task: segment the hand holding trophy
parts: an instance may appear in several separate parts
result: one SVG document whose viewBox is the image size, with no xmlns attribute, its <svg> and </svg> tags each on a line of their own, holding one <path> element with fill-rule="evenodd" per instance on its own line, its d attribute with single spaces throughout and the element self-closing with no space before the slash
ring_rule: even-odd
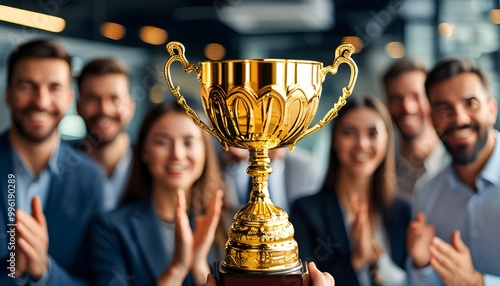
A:
<svg viewBox="0 0 500 286">
<path fill-rule="evenodd" d="M 201 128 L 216 138 L 225 150 L 230 146 L 249 149 L 250 157 L 247 172 L 251 177 L 252 189 L 248 203 L 235 214 L 233 223 L 228 231 L 224 260 L 217 265 L 217 283 L 222 286 L 233 285 L 243 286 L 250 285 L 309 285 L 309 278 L 306 264 L 300 261 L 297 244 L 293 237 L 294 230 L 285 211 L 271 202 L 267 185 L 271 170 L 268 150 L 288 146 L 292 151 L 298 141 L 319 130 L 331 121 L 345 104 L 347 98 L 351 95 L 357 76 L 357 66 L 351 58 L 355 48 L 349 44 L 342 44 L 335 50 L 335 57 L 332 65 L 324 67 L 322 63 L 314 61 L 271 59 L 251 59 L 208 61 L 202 62 L 197 66 L 189 63 L 184 54 L 184 46 L 177 42 L 170 42 L 167 46 L 169 56 L 165 64 L 165 77 L 170 90 L 190 118 Z M 171 64 L 178 60 L 182 65 L 186 73 L 195 72 L 201 84 L 201 98 L 203 107 L 211 126 L 206 125 L 192 108 L 188 106 L 178 87 L 173 84 L 170 72 Z M 350 79 L 347 86 L 342 89 L 342 96 L 319 122 L 310 128 L 319 104 L 323 82 L 328 73 L 336 75 L 339 65 L 346 63 L 350 68 Z"/>
</svg>

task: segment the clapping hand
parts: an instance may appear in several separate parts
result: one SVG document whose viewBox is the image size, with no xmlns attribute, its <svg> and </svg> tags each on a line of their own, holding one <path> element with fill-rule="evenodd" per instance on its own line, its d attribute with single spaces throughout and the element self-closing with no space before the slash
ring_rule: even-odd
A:
<svg viewBox="0 0 500 286">
<path fill-rule="evenodd" d="M 207 257 L 215 236 L 215 231 L 220 218 L 223 192 L 219 189 L 209 203 L 206 213 L 195 218 L 195 227 L 194 231 L 190 228 L 189 219 L 186 210 L 186 202 L 184 190 L 180 189 L 177 192 L 177 201 L 175 225 L 175 250 L 173 259 L 171 264 L 161 276 L 158 280 L 158 285 L 166 285 L 170 286 L 177 285 L 181 285 L 188 273 L 191 271 L 196 284 L 199 285 L 203 284 L 209 271 Z"/>
<path fill-rule="evenodd" d="M 422 268 L 429 264 L 430 260 L 430 247 L 432 239 L 435 235 L 435 231 L 434 226 L 426 223 L 426 217 L 423 212 L 419 212 L 416 216 L 416 219 L 409 224 L 407 232 L 407 249 L 413 260 L 414 265 L 418 268 Z"/>
<path fill-rule="evenodd" d="M 469 249 L 461 239 L 459 231 L 454 231 L 451 238 L 451 244 L 449 244 L 437 237 L 433 237 L 430 248 L 430 264 L 446 285 L 461 286 L 480 286 L 485 285 L 481 274 L 474 269 Z"/>
<path fill-rule="evenodd" d="M 354 269 L 357 271 L 361 270 L 365 265 L 373 263 L 377 261 L 378 257 L 372 238 L 372 228 L 370 222 L 368 210 L 368 206 L 366 203 L 362 203 L 355 197 L 352 201 L 351 205 L 354 213 L 354 220 L 351 227 L 351 235 L 354 246 L 351 256 L 351 263 Z"/>
<path fill-rule="evenodd" d="M 210 271 L 207 260 L 209 252 L 214 240 L 217 226 L 219 221 L 223 202 L 222 203 L 223 192 L 219 189 L 209 203 L 206 213 L 195 218 L 194 243 L 193 249 L 194 253 L 194 261 L 192 269 L 192 273 L 196 280 L 205 282 L 204 281 L 207 275 Z"/>
<path fill-rule="evenodd" d="M 33 215 L 28 214 L 20 209 L 16 210 L 16 261 L 16 276 L 18 277 L 27 272 L 33 280 L 38 280 L 45 273 L 48 271 L 48 243 L 49 241 L 46 220 L 42 210 L 42 206 L 40 198 L 35 196 L 32 200 L 31 204 Z"/>
</svg>

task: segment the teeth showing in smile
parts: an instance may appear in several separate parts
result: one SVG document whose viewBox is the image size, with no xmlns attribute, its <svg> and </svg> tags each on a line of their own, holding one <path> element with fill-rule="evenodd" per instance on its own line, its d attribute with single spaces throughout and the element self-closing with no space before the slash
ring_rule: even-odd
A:
<svg viewBox="0 0 500 286">
<path fill-rule="evenodd" d="M 463 129 L 457 130 L 452 133 L 452 136 L 455 138 L 461 139 L 466 138 L 472 134 L 472 130 L 467 128 L 468 129 Z"/>
<path fill-rule="evenodd" d="M 112 121 L 108 118 L 100 118 L 97 120 L 97 124 L 102 125 L 109 125 L 111 122 Z"/>
<path fill-rule="evenodd" d="M 183 166 L 176 164 L 177 165 L 172 165 L 168 167 L 168 170 L 171 172 L 179 172 L 183 171 L 184 167 L 183 169 Z"/>
<path fill-rule="evenodd" d="M 35 120 L 43 120 L 47 115 L 48 117 L 48 112 L 44 111 L 34 111 L 31 113 L 31 117 Z"/>
<path fill-rule="evenodd" d="M 370 155 L 366 153 L 358 153 L 354 155 L 354 158 L 357 160 L 361 161 L 368 160 L 370 157 Z"/>
<path fill-rule="evenodd" d="M 404 116 L 401 121 L 402 124 L 409 125 L 414 125 L 418 123 L 418 117 L 416 116 Z"/>
</svg>

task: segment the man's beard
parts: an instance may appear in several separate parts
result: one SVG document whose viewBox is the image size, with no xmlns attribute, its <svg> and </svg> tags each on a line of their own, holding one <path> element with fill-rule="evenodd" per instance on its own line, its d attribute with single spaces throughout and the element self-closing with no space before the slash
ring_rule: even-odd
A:
<svg viewBox="0 0 500 286">
<path fill-rule="evenodd" d="M 467 165 L 475 161 L 482 150 L 486 144 L 488 137 L 488 133 L 486 129 L 480 129 L 477 124 L 467 124 L 469 125 L 457 126 L 452 126 L 448 128 L 440 135 L 441 139 L 449 153 L 451 154 L 453 160 L 453 164 L 458 165 Z M 478 138 L 474 145 L 472 150 L 468 151 L 467 149 L 468 145 L 459 145 L 455 147 L 450 146 L 446 141 L 450 133 L 461 129 L 465 129 L 467 128 L 473 129 L 478 135 Z"/>
<path fill-rule="evenodd" d="M 108 138 L 107 138 L 98 130 L 89 128 L 89 126 L 94 126 L 96 122 L 102 118 L 102 116 L 97 116 L 90 119 L 88 124 L 86 124 L 87 128 L 87 133 L 86 140 L 91 143 L 93 147 L 100 147 L 98 148 L 104 147 L 110 144 L 115 141 L 118 136 L 122 133 L 125 132 L 125 128 L 120 128 L 120 130 Z M 105 117 L 117 124 L 121 124 L 120 118 L 116 117 Z"/>
<path fill-rule="evenodd" d="M 62 117 L 57 120 L 53 127 L 46 134 L 42 134 L 38 135 L 31 132 L 22 124 L 22 118 L 27 116 L 34 111 L 42 112 L 46 112 L 50 115 L 47 116 L 58 117 L 58 112 L 50 112 L 45 110 L 41 110 L 33 106 L 29 106 L 23 110 L 12 111 L 11 119 L 15 128 L 18 132 L 22 138 L 32 143 L 40 143 L 46 141 L 56 130 L 60 121 L 61 121 Z"/>
<path fill-rule="evenodd" d="M 402 132 L 401 133 L 401 128 L 398 127 L 398 128 L 400 130 L 399 134 L 400 132 L 401 139 L 405 142 L 411 143 L 412 142 L 418 138 L 423 134 L 426 127 L 424 123 L 421 128 L 416 132 L 412 134 L 406 134 Z"/>
</svg>

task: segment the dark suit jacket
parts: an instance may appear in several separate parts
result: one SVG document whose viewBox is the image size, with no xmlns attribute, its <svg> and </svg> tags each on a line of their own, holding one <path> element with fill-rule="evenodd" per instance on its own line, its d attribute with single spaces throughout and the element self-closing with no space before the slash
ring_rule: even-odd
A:
<svg viewBox="0 0 500 286">
<path fill-rule="evenodd" d="M 147 199 L 122 206 L 115 210 L 103 214 L 97 218 L 91 229 L 91 257 L 92 285 L 155 285 L 158 278 L 167 268 L 170 263 L 160 231 L 157 217 L 154 211 L 151 199 Z M 182 285 L 193 285 L 192 280 L 189 275 Z"/>
<path fill-rule="evenodd" d="M 320 270 L 329 272 L 335 279 L 336 285 L 359 285 L 356 274 L 350 263 L 351 248 L 342 213 L 337 197 L 333 189 L 326 189 L 314 195 L 300 199 L 293 205 L 290 219 L 295 229 L 295 237 L 299 246 L 299 254 L 302 260 L 314 261 Z M 398 266 L 405 270 L 405 259 L 407 255 L 405 244 L 406 240 L 406 230 L 411 218 L 411 210 L 410 205 L 397 197 L 392 207 L 383 217 L 383 223 L 389 240 L 391 251 L 391 257 Z"/>
<path fill-rule="evenodd" d="M 48 253 L 51 258 L 51 271 L 47 285 L 77 285 L 86 284 L 85 279 L 88 279 L 88 246 L 86 242 L 89 225 L 95 214 L 101 211 L 103 206 L 103 183 L 104 175 L 100 169 L 85 156 L 76 152 L 61 140 L 58 159 L 59 174 L 52 176 L 47 200 L 44 204 L 44 212 L 47 222 L 49 241 Z M 8 174 L 14 174 L 12 159 L 13 150 L 9 140 L 8 131 L 0 135 L 0 188 L 1 192 L 0 201 L 0 278 L 0 285 L 16 285 L 14 279 L 7 277 L 8 272 L 6 261 L 10 253 L 8 249 L 9 237 L 5 236 L 8 219 L 7 205 L 8 201 Z M 21 192 L 26 190 L 15 190 Z"/>
</svg>

